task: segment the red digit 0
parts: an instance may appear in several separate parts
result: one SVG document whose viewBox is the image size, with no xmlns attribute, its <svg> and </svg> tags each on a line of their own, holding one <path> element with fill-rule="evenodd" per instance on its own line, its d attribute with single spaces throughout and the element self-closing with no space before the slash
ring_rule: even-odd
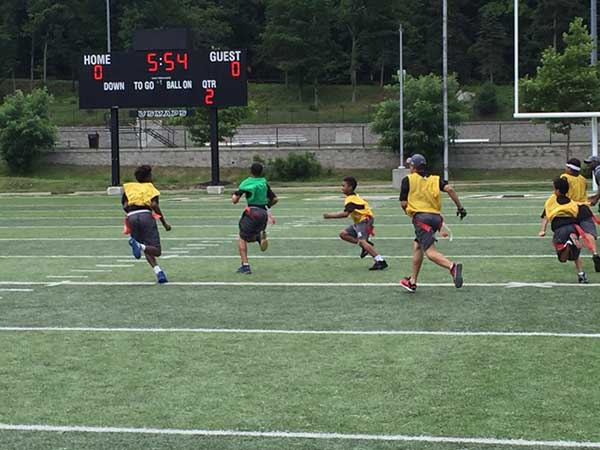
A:
<svg viewBox="0 0 600 450">
<path fill-rule="evenodd" d="M 241 71 L 241 66 L 239 61 L 234 61 L 232 62 L 231 63 L 231 73 L 232 77 L 236 78 L 240 77 Z"/>
<path fill-rule="evenodd" d="M 102 65 L 97 64 L 93 66 L 93 76 L 94 80 L 102 80 L 103 78 L 103 69 Z"/>
<path fill-rule="evenodd" d="M 146 58 L 147 62 L 150 66 L 148 69 L 149 72 L 157 72 L 158 70 L 158 63 L 156 60 L 157 53 L 153 52 L 149 52 L 151 53 L 147 53 L 147 57 Z"/>
<path fill-rule="evenodd" d="M 204 100 L 206 105 L 213 105 L 214 103 L 214 96 L 215 94 L 214 89 L 209 89 L 206 89 L 206 93 L 205 98 Z"/>
</svg>

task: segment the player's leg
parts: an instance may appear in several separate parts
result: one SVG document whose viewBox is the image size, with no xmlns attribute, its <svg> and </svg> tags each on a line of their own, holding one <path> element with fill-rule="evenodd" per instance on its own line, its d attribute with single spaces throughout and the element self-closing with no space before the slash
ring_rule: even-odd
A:
<svg viewBox="0 0 600 450">
<path fill-rule="evenodd" d="M 361 247 L 362 251 L 367 253 L 373 258 L 374 262 L 373 266 L 368 269 L 372 271 L 386 269 L 388 265 L 384 258 L 377 252 L 372 244 L 368 241 L 369 235 L 369 230 L 372 225 L 371 221 L 366 220 L 353 225 L 354 230 L 358 244 Z"/>
<path fill-rule="evenodd" d="M 354 225 L 352 225 L 342 230 L 339 235 L 340 239 L 353 244 L 358 244 L 357 232 L 355 229 Z"/>
<path fill-rule="evenodd" d="M 421 248 L 417 241 L 413 241 L 413 246 L 412 271 L 412 272 L 410 281 L 415 285 L 417 284 L 417 280 L 421 269 L 424 258 L 424 253 Z"/>
<path fill-rule="evenodd" d="M 598 255 L 597 244 L 597 233 L 596 226 L 594 221 L 593 216 L 580 221 L 580 226 L 585 234 L 584 239 L 587 245 L 589 246 L 592 253 L 592 259 L 594 266 L 595 272 L 600 272 L 600 256 Z"/>
<path fill-rule="evenodd" d="M 245 212 L 241 216 L 239 223 L 239 230 L 238 249 L 241 261 L 241 266 L 237 269 L 237 273 L 246 274 L 251 274 L 251 271 L 248 258 L 248 250 L 247 243 L 256 240 L 257 231 L 255 228 L 254 222 L 251 216 Z"/>
</svg>

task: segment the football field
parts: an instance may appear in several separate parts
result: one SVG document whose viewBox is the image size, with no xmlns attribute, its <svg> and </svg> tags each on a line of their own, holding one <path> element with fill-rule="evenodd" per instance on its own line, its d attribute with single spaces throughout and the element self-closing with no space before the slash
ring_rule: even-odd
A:
<svg viewBox="0 0 600 450">
<path fill-rule="evenodd" d="M 410 274 L 413 227 L 400 209 L 396 192 L 383 189 L 360 190 L 375 212 L 375 246 L 391 266 L 386 271 L 368 271 L 373 261 L 359 258 L 360 249 L 337 238 L 350 220 L 323 220 L 322 213 L 342 211 L 343 198 L 335 188 L 307 191 L 282 191 L 274 213 L 277 223 L 268 229 L 270 246 L 263 254 L 255 243 L 248 246 L 253 275 L 237 275 L 237 223 L 243 207 L 232 206 L 228 196 L 216 197 L 197 192 L 165 194 L 160 205 L 174 230 L 162 233 L 163 257 L 159 260 L 171 283 L 159 287 L 147 262 L 134 260 L 122 230 L 123 215 L 118 198 L 92 195 L 0 197 L 0 449 L 159 449 L 336 449 L 437 449 L 600 448 L 600 273 L 594 273 L 589 251 L 582 250 L 590 284 L 580 286 L 572 263 L 559 264 L 548 237 L 538 238 L 540 215 L 548 192 L 523 192 L 524 196 L 458 192 L 469 215 L 462 223 L 456 218 L 454 205 L 444 198 L 445 216 L 454 240 L 440 239 L 439 250 L 464 265 L 464 288 L 455 289 L 448 272 L 425 260 L 416 294 L 401 289 L 399 279 Z"/>
</svg>

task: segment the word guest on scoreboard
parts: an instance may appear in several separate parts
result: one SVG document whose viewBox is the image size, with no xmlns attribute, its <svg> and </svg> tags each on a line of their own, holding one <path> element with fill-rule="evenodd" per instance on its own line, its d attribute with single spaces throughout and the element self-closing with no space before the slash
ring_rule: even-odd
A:
<svg viewBox="0 0 600 450">
<path fill-rule="evenodd" d="M 157 50 L 147 51 L 114 52 L 110 54 L 90 54 L 82 56 L 79 87 L 80 109 L 91 109 L 116 107 L 125 108 L 165 108 L 207 106 L 212 107 L 247 106 L 247 83 L 246 50 Z"/>
</svg>

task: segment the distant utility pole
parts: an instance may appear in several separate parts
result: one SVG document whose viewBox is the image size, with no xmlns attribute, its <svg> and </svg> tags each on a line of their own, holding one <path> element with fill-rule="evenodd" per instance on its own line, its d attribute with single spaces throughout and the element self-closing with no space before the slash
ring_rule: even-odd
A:
<svg viewBox="0 0 600 450">
<path fill-rule="evenodd" d="M 400 159 L 400 163 L 399 168 L 402 169 L 404 168 L 404 141 L 403 118 L 403 94 L 404 82 L 403 55 L 403 29 L 401 23 L 399 26 L 399 70 L 398 74 L 399 78 L 399 88 L 400 92 L 399 97 L 399 107 L 400 111 L 399 118 L 399 141 Z"/>
<path fill-rule="evenodd" d="M 443 157 L 444 161 L 444 179 L 448 180 L 449 175 L 448 174 L 448 69 L 447 26 L 447 0 L 443 0 L 443 117 L 444 125 L 443 124 L 444 131 L 444 153 Z"/>
<path fill-rule="evenodd" d="M 597 26 L 597 0 L 591 0 L 591 11 L 590 15 L 591 29 L 591 33 L 593 41 L 593 45 L 591 57 L 591 64 L 593 65 L 597 64 L 598 39 Z M 597 117 L 591 118 L 592 148 L 592 155 L 598 155 L 598 122 Z M 594 191 L 598 188 L 595 178 L 592 176 Z"/>
</svg>

